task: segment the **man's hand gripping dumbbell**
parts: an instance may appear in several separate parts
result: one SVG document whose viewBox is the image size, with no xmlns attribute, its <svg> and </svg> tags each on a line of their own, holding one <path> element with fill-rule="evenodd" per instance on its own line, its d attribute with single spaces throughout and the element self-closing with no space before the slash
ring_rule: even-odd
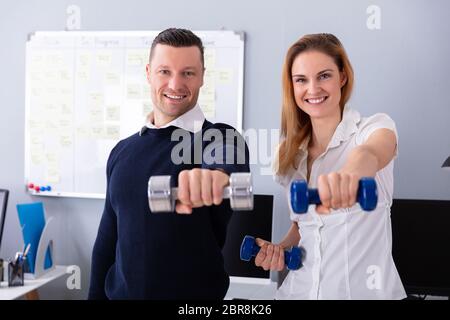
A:
<svg viewBox="0 0 450 320">
<path fill-rule="evenodd" d="M 192 213 L 192 208 L 197 208 L 203 206 L 219 205 L 223 199 L 230 199 L 230 205 L 233 210 L 253 210 L 253 195 L 251 173 L 233 173 L 229 176 L 225 173 L 219 170 L 199 169 L 181 171 L 178 177 L 178 188 L 171 188 L 171 176 L 151 176 L 148 183 L 148 199 L 151 212 L 171 212 L 175 211 L 182 214 L 188 214 Z"/>
</svg>

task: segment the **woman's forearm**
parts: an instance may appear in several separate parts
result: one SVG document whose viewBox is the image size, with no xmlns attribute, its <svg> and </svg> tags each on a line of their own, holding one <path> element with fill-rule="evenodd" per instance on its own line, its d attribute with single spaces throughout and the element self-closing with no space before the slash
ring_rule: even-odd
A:
<svg viewBox="0 0 450 320">
<path fill-rule="evenodd" d="M 290 228 L 287 233 L 283 239 L 279 244 L 284 248 L 288 248 L 293 246 L 297 246 L 300 240 L 300 235 L 297 223 L 293 222 Z"/>
<path fill-rule="evenodd" d="M 344 166 L 339 172 L 355 174 L 361 177 L 366 176 L 370 177 L 374 177 L 376 173 L 379 169 L 379 162 L 377 157 L 371 149 L 372 148 L 363 145 L 355 148 L 351 151 Z"/>
</svg>

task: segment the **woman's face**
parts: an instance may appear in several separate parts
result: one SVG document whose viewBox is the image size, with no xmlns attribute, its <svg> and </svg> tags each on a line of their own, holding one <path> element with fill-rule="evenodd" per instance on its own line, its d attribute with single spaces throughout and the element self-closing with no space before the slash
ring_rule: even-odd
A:
<svg viewBox="0 0 450 320">
<path fill-rule="evenodd" d="M 346 78 L 344 73 L 339 71 L 337 66 L 331 57 L 318 51 L 307 51 L 298 55 L 294 61 L 291 70 L 294 93 L 297 106 L 312 118 L 317 118 L 335 117 L 338 113 L 340 117 L 340 109 L 339 104 L 341 96 L 341 87 L 345 84 Z"/>
</svg>

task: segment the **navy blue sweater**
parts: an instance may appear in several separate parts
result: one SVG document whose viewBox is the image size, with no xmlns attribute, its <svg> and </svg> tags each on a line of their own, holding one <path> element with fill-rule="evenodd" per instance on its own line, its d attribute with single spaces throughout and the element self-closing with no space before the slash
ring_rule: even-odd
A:
<svg viewBox="0 0 450 320">
<path fill-rule="evenodd" d="M 223 152 L 245 153 L 245 164 L 225 164 L 226 154 L 222 165 L 219 160 L 214 163 L 202 161 L 198 164 L 194 163 L 194 152 L 190 153 L 191 163 L 174 164 L 171 160 L 172 148 L 180 142 L 171 140 L 172 133 L 176 128 L 172 126 L 161 129 L 147 129 L 141 136 L 137 133 L 119 142 L 111 152 L 107 165 L 107 188 L 105 206 L 93 251 L 89 294 L 88 299 L 222 299 L 226 294 L 229 284 L 229 278 L 224 269 L 224 264 L 221 251 L 225 241 L 227 225 L 232 213 L 228 200 L 224 200 L 221 205 L 215 206 L 196 208 L 191 215 L 182 215 L 174 213 L 152 213 L 148 207 L 147 186 L 150 175 L 171 175 L 173 187 L 177 184 L 179 171 L 195 168 L 222 169 L 229 174 L 233 172 L 249 172 L 249 158 L 247 146 L 242 150 L 234 139 L 223 143 Z M 225 131 L 233 128 L 224 124 L 214 124 L 204 121 L 202 133 L 211 128 L 220 130 L 225 135 Z M 193 151 L 195 138 L 200 142 L 203 150 L 213 142 L 202 142 L 202 136 L 186 132 L 192 137 L 188 146 Z"/>
</svg>

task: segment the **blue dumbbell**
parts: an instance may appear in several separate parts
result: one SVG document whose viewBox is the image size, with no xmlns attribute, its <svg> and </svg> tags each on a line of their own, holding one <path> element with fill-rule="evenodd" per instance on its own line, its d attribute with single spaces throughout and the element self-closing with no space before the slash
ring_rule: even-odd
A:
<svg viewBox="0 0 450 320">
<path fill-rule="evenodd" d="M 249 261 L 252 257 L 256 256 L 260 249 L 261 248 L 257 245 L 254 237 L 246 235 L 243 240 L 241 245 L 240 252 L 240 259 L 245 261 Z M 299 247 L 294 247 L 289 251 L 285 249 L 284 254 L 285 263 L 289 270 L 295 270 L 299 269 L 302 265 L 302 252 Z"/>
<path fill-rule="evenodd" d="M 299 214 L 307 212 L 309 204 L 322 204 L 317 189 L 309 189 L 306 180 L 294 180 L 291 185 L 290 193 L 291 197 L 291 205 L 294 212 Z M 378 195 L 377 192 L 377 187 L 374 178 L 366 177 L 360 179 L 358 189 L 357 200 L 363 210 L 368 211 L 374 210 L 377 204 Z"/>
</svg>

